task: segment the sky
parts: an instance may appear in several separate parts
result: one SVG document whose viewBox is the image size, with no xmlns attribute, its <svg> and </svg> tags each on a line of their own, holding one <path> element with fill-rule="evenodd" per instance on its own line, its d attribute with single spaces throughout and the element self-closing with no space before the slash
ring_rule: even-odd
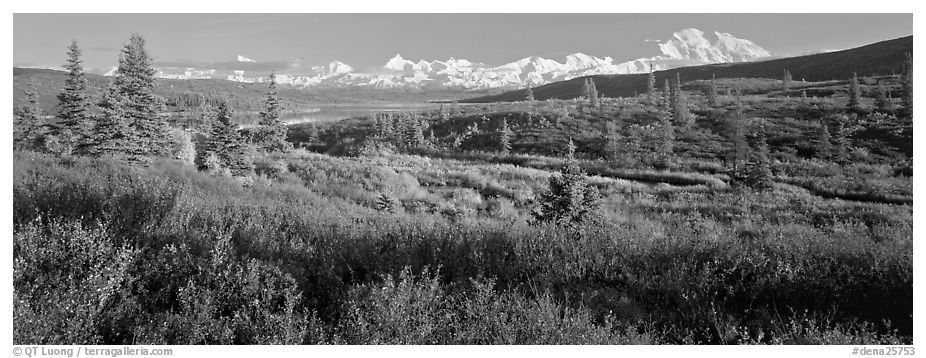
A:
<svg viewBox="0 0 926 358">
<path fill-rule="evenodd" d="M 119 50 L 132 33 L 140 33 L 146 40 L 148 49 L 158 62 L 207 64 L 234 61 L 238 54 L 260 62 L 284 62 L 295 60 L 319 66 L 337 59 L 359 69 L 380 66 L 397 54 L 413 61 L 458 58 L 494 65 L 499 65 L 529 56 L 540 56 L 563 62 L 566 55 L 579 52 L 598 57 L 609 56 L 620 61 L 659 55 L 657 40 L 664 43 L 676 31 L 691 27 L 710 33 L 721 31 L 756 43 L 775 55 L 791 55 L 826 49 L 845 49 L 909 35 L 913 32 L 913 14 L 13 14 L 14 66 L 61 66 L 64 62 L 66 49 L 72 39 L 78 41 L 84 53 L 84 66 L 88 69 L 107 69 L 116 63 Z"/>
</svg>

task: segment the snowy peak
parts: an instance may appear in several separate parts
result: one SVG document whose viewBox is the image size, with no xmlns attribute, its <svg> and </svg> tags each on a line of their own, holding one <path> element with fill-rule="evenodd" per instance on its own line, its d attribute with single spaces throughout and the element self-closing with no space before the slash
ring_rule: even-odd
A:
<svg viewBox="0 0 926 358">
<path fill-rule="evenodd" d="M 728 33 L 718 32 L 713 33 L 716 39 L 713 43 L 705 37 L 704 32 L 694 28 L 687 28 L 674 33 L 672 38 L 664 43 L 659 44 L 660 50 L 666 58 L 677 60 L 694 60 L 706 63 L 737 62 L 749 61 L 770 56 L 769 52 L 749 40 L 740 39 Z"/>
<path fill-rule="evenodd" d="M 387 62 L 383 67 L 388 70 L 397 71 L 404 71 L 409 68 L 413 67 L 415 64 L 414 62 L 404 59 L 401 55 L 397 53 L 394 57 Z"/>
<path fill-rule="evenodd" d="M 343 74 L 353 72 L 353 68 L 345 63 L 338 61 L 331 61 L 328 66 L 328 75 L 334 75 Z"/>
<path fill-rule="evenodd" d="M 709 34 L 694 28 L 686 28 L 673 33 L 671 37 L 654 48 L 651 56 L 623 62 L 615 62 L 612 57 L 597 57 L 579 52 L 558 59 L 530 56 L 498 66 L 494 66 L 451 57 L 445 61 L 420 59 L 416 63 L 397 54 L 380 67 L 367 72 L 358 72 L 350 65 L 337 61 L 311 66 L 296 60 L 284 63 L 264 62 L 259 63 L 241 55 L 237 55 L 237 62 L 217 64 L 224 66 L 217 69 L 205 69 L 173 65 L 159 69 L 158 76 L 166 78 L 216 78 L 249 83 L 269 81 L 266 75 L 257 68 L 287 68 L 276 76 L 279 83 L 302 87 L 319 86 L 339 87 L 364 86 L 379 88 L 448 88 L 470 90 L 497 88 L 523 88 L 528 85 L 536 86 L 583 76 L 606 74 L 630 74 L 712 63 L 752 61 L 770 56 L 769 52 L 753 42 L 720 31 Z M 106 75 L 114 75 L 113 70 Z"/>
</svg>

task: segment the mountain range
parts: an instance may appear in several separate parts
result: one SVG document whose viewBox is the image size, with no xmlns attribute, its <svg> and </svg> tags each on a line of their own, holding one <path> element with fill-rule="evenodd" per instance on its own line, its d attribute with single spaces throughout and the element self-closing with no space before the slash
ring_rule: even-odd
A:
<svg viewBox="0 0 926 358">
<path fill-rule="evenodd" d="M 562 61 L 533 56 L 497 66 L 460 59 L 411 61 L 397 54 L 381 67 L 362 71 L 340 61 L 333 61 L 323 66 L 304 66 L 294 63 L 276 63 L 264 64 L 239 54 L 236 60 L 217 64 L 181 62 L 155 62 L 160 78 L 185 79 L 221 79 L 247 83 L 266 82 L 269 78 L 267 68 L 279 64 L 279 68 L 299 67 L 305 69 L 277 72 L 276 82 L 301 87 L 367 87 L 389 89 L 395 88 L 477 90 L 522 88 L 528 86 L 537 86 L 584 76 L 611 74 L 631 74 L 705 64 L 755 61 L 772 56 L 767 50 L 749 40 L 738 38 L 728 33 L 718 32 L 709 35 L 695 28 L 687 28 L 674 33 L 671 38 L 658 44 L 660 55 L 621 62 L 609 57 L 597 57 L 581 53 L 570 54 Z M 114 70 L 105 74 L 111 76 Z"/>
</svg>

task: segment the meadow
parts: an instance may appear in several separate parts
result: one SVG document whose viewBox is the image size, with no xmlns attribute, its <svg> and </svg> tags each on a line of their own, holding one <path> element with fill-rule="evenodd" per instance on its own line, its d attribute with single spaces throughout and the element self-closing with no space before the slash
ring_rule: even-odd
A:
<svg viewBox="0 0 926 358">
<path fill-rule="evenodd" d="M 602 105 L 592 108 L 583 99 L 469 105 L 416 115 L 427 123 L 430 145 L 406 150 L 377 138 L 377 124 L 367 117 L 318 126 L 316 140 L 307 126 L 291 126 L 288 140 L 305 148 L 278 154 L 251 153 L 254 174 L 238 178 L 199 172 L 193 165 L 164 157 L 141 167 L 110 159 L 14 152 L 14 342 L 18 344 L 911 344 L 913 321 L 912 126 L 897 117 L 872 111 L 851 114 L 847 158 L 823 154 L 817 142 L 821 119 L 844 113 L 841 88 L 830 83 L 805 83 L 804 92 L 836 86 L 831 96 L 803 100 L 797 92 L 782 92 L 773 83 L 742 80 L 739 86 L 754 88 L 737 99 L 750 128 L 766 132 L 773 182 L 770 188 L 758 189 L 740 184 L 728 169 L 736 143 L 730 140 L 726 120 L 735 114 L 735 97 L 723 95 L 716 106 L 706 106 L 693 81 L 685 84 L 694 126 L 676 132 L 672 161 L 660 161 L 651 154 L 645 129 L 637 146 L 610 154 L 604 139 L 607 123 L 615 123 L 624 139 L 655 121 L 659 99 L 644 96 L 602 99 Z M 551 177 L 564 167 L 566 142 L 575 142 L 574 161 L 601 196 L 596 214 L 576 226 L 531 220 Z M 513 128 L 510 153 L 498 152 L 496 129 L 502 122 Z M 474 124 L 481 130 L 459 139 Z"/>
</svg>

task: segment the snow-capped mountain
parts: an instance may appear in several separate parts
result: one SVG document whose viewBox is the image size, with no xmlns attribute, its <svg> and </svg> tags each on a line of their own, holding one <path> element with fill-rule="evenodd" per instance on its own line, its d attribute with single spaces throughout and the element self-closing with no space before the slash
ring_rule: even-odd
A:
<svg viewBox="0 0 926 358">
<path fill-rule="evenodd" d="M 412 61 L 397 54 L 380 67 L 360 72 L 340 61 L 333 61 L 326 65 L 305 67 L 301 70 L 289 70 L 277 73 L 277 82 L 301 87 L 322 86 L 348 87 L 353 86 L 369 86 L 379 88 L 452 88 L 467 90 L 494 88 L 519 88 L 529 85 L 539 85 L 588 75 L 641 73 L 685 66 L 714 63 L 751 61 L 772 56 L 769 52 L 751 41 L 738 38 L 728 33 L 714 32 L 712 42 L 699 29 L 689 28 L 675 32 L 671 38 L 657 45 L 661 55 L 616 63 L 612 57 L 597 57 L 579 53 L 568 55 L 562 63 L 556 60 L 533 56 L 497 66 L 471 62 L 465 59 L 431 60 Z M 218 78 L 241 82 L 263 82 L 269 79 L 267 71 L 260 67 L 261 63 L 238 54 L 237 61 L 221 64 L 226 68 L 221 70 L 174 66 L 160 66 L 158 76 L 166 78 Z"/>
</svg>

